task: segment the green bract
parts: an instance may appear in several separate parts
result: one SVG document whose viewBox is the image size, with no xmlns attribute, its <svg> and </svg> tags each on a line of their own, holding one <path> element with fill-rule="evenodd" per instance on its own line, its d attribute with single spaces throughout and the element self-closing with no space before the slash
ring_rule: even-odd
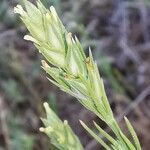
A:
<svg viewBox="0 0 150 150">
<path fill-rule="evenodd" d="M 62 150 L 83 150 L 82 146 L 79 140 L 75 134 L 73 132 L 68 124 L 68 122 L 66 120 L 63 122 L 59 119 L 57 115 L 51 110 L 48 104 L 49 103 L 44 103 L 44 107 L 46 111 L 46 114 L 47 118 L 45 119 L 42 118 L 42 120 L 45 126 L 45 128 L 41 127 L 40 130 L 42 132 L 46 133 L 51 139 L 52 144 L 53 144 L 58 148 Z"/>
<path fill-rule="evenodd" d="M 25 35 L 24 39 L 32 41 L 38 49 L 40 53 L 42 53 L 45 58 L 53 65 L 59 68 L 59 67 L 64 68 L 70 72 L 75 75 L 79 73 L 80 72 L 84 72 L 85 65 L 83 61 L 85 58 L 83 51 L 76 37 L 73 39 L 72 35 L 65 30 L 65 28 L 62 23 L 59 19 L 57 14 L 53 6 L 50 7 L 50 10 L 46 9 L 41 3 L 39 0 L 37 3 L 37 7 L 36 7 L 31 3 L 27 1 L 25 1 L 25 5 L 26 11 L 24 11 L 22 7 L 18 4 L 14 9 L 15 13 L 19 13 L 21 16 L 22 21 L 24 22 L 31 35 Z M 76 49 L 76 51 L 73 50 Z"/>
<path fill-rule="evenodd" d="M 26 11 L 19 4 L 14 8 L 15 13 L 19 13 L 22 20 L 24 22 L 30 33 L 31 34 L 24 37 L 27 40 L 32 41 L 39 51 L 46 59 L 48 63 L 47 63 L 43 59 L 42 64 L 42 68 L 46 71 L 49 76 L 48 79 L 62 90 L 77 98 L 81 104 L 91 111 L 95 114 L 107 124 L 115 134 L 115 139 L 109 135 L 95 123 L 94 124 L 95 127 L 101 135 L 105 137 L 109 142 L 109 144 L 107 144 L 81 121 L 82 126 L 106 149 L 123 150 L 141 150 L 141 148 L 137 136 L 128 120 L 126 118 L 125 120 L 129 130 L 133 138 L 133 143 L 124 135 L 114 117 L 108 100 L 105 91 L 104 85 L 99 73 L 97 65 L 94 61 L 92 55 L 90 48 L 89 51 L 89 55 L 90 56 L 86 57 L 82 47 L 76 36 L 72 36 L 72 34 L 66 30 L 59 18 L 53 6 L 51 6 L 49 10 L 44 7 L 40 1 L 37 1 L 37 7 L 31 3 L 25 0 L 24 2 Z M 78 143 L 76 149 L 77 150 L 83 149 L 82 147 L 74 136 L 71 130 L 66 123 L 62 123 L 54 113 L 46 106 L 47 115 L 48 119 L 43 121 L 46 127 L 41 129 L 52 139 L 53 144 L 61 149 L 70 150 L 74 149 L 70 145 L 70 143 Z M 70 135 L 66 143 L 66 140 L 64 136 L 66 133 L 63 129 L 67 128 L 67 134 Z M 54 130 L 55 125 L 58 129 Z M 64 142 L 65 144 L 66 147 L 64 147 Z"/>
</svg>

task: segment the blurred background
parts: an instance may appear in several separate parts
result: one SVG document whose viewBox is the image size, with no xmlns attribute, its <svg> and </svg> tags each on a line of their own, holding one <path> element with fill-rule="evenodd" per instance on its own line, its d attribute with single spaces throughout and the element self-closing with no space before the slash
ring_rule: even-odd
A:
<svg viewBox="0 0 150 150">
<path fill-rule="evenodd" d="M 125 114 L 129 118 L 136 130 L 141 142 L 143 150 L 150 150 L 150 1 L 148 0 L 41 0 L 48 7 L 54 5 L 60 17 L 68 30 L 77 35 L 81 42 L 84 48 L 86 53 L 89 46 L 91 47 L 94 57 L 99 67 L 101 75 L 105 84 L 107 94 L 116 117 L 123 130 L 128 134 L 127 129 L 122 118 Z M 42 70 L 40 61 L 42 57 L 35 48 L 32 43 L 23 40 L 23 36 L 28 32 L 17 15 L 13 13 L 13 8 L 20 0 L 0 0 L 0 150 L 56 150 L 50 143 L 48 138 L 43 134 L 38 131 L 42 124 L 39 117 L 44 117 L 42 102 L 47 101 L 56 113 L 63 119 L 67 119 L 75 132 L 80 138 L 86 150 L 102 149 L 86 132 L 81 126 L 77 120 L 80 119 L 87 123 L 92 129 L 92 120 L 97 121 L 105 130 L 109 132 L 109 130 L 105 124 L 94 115 L 88 111 L 78 103 L 76 99 L 61 91 L 50 83 L 46 78 L 46 73 Z M 31 1 L 35 4 L 35 0 Z"/>
</svg>

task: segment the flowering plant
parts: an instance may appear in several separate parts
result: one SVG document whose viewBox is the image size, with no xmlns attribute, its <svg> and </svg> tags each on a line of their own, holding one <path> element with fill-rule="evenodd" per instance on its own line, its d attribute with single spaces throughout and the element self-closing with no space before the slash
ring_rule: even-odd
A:
<svg viewBox="0 0 150 150">
<path fill-rule="evenodd" d="M 78 39 L 65 29 L 56 12 L 53 6 L 50 7 L 50 10 L 46 9 L 40 1 L 37 1 L 37 7 L 28 1 L 24 0 L 25 10 L 18 4 L 14 9 L 15 13 L 18 13 L 29 31 L 31 35 L 27 35 L 23 38 L 26 40 L 32 41 L 41 54 L 44 56 L 47 61 L 42 60 L 42 67 L 47 73 L 49 75 L 48 80 L 57 86 L 62 90 L 77 98 L 79 102 L 89 110 L 91 111 L 106 123 L 111 129 L 114 133 L 115 137 L 113 138 L 94 122 L 94 125 L 101 135 L 105 137 L 109 141 L 109 145 L 81 121 L 80 122 L 83 127 L 106 149 L 109 150 L 113 149 L 116 150 L 141 150 L 140 144 L 136 134 L 133 128 L 127 118 L 125 116 L 125 121 L 130 132 L 133 138 L 133 144 L 122 131 L 119 126 L 113 115 L 109 102 L 106 95 L 104 86 L 103 81 L 100 76 L 96 62 L 94 62 L 91 50 L 89 48 L 89 55 L 87 58 L 82 47 Z M 57 116 L 52 111 L 47 104 L 44 104 L 46 111 L 47 115 L 47 119 L 43 121 L 46 128 L 40 128 L 40 131 L 44 131 L 51 139 L 53 144 L 60 149 L 70 150 L 74 149 L 70 145 L 76 144 L 76 150 L 80 150 L 83 149 L 78 139 L 74 134 L 66 122 L 61 122 Z M 65 134 L 69 135 L 67 136 L 68 140 L 65 139 Z"/>
</svg>

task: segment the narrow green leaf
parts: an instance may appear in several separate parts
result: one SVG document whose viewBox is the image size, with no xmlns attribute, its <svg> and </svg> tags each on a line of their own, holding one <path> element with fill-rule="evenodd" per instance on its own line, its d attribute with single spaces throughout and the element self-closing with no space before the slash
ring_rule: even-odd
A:
<svg viewBox="0 0 150 150">
<path fill-rule="evenodd" d="M 116 142 L 110 135 L 106 132 L 95 122 L 94 123 L 95 127 L 97 128 L 100 133 L 101 134 L 113 144 Z"/>
<path fill-rule="evenodd" d="M 121 130 L 120 132 L 120 136 L 121 134 L 122 139 L 126 145 L 125 144 L 126 148 L 128 148 L 130 150 L 136 150 L 134 146 L 129 140 L 122 132 Z"/>
<path fill-rule="evenodd" d="M 100 137 L 93 132 L 90 128 L 85 125 L 85 123 L 80 120 L 79 120 L 84 129 L 92 136 L 94 136 L 92 137 L 96 139 L 94 140 L 96 140 L 107 150 L 111 150 L 111 149 Z"/>
<path fill-rule="evenodd" d="M 140 142 L 139 141 L 136 133 L 134 129 L 129 121 L 126 117 L 124 117 L 125 121 L 129 131 L 130 131 L 131 134 L 134 141 L 135 145 L 137 149 L 137 150 L 141 150 Z"/>
</svg>

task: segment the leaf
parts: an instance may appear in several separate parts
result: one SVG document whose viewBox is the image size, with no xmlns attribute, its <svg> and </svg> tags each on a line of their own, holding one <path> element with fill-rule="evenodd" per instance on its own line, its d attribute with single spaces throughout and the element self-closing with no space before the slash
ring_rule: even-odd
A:
<svg viewBox="0 0 150 150">
<path fill-rule="evenodd" d="M 113 144 L 116 142 L 110 135 L 106 132 L 95 122 L 94 123 L 95 127 L 97 128 L 100 133 L 101 134 Z"/>
<path fill-rule="evenodd" d="M 136 150 L 134 146 L 129 140 L 122 132 L 123 131 L 120 131 L 120 135 L 121 135 L 123 142 L 127 145 L 123 145 L 127 147 L 125 148 L 131 150 Z"/>
<path fill-rule="evenodd" d="M 84 129 L 92 136 L 94 136 L 92 137 L 96 139 L 94 140 L 96 140 L 107 150 L 111 150 L 111 149 L 100 137 L 93 132 L 90 128 L 85 125 L 85 123 L 80 120 L 79 120 Z"/>
<path fill-rule="evenodd" d="M 129 121 L 126 117 L 124 117 L 125 121 L 129 131 L 130 131 L 131 134 L 134 141 L 135 145 L 137 149 L 137 150 L 141 150 L 140 142 L 139 141 L 136 133 L 134 129 Z"/>
</svg>

